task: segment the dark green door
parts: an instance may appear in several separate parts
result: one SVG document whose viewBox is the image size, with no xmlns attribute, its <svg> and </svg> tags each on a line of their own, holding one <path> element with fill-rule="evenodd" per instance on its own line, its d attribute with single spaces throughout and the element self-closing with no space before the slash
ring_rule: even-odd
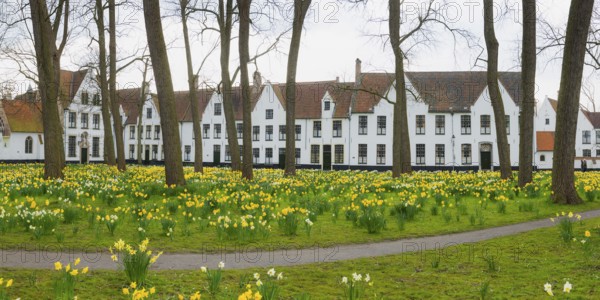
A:
<svg viewBox="0 0 600 300">
<path fill-rule="evenodd" d="M 88 163 L 88 148 L 81 148 L 81 163 L 84 164 Z"/>
<path fill-rule="evenodd" d="M 484 151 L 480 152 L 481 162 L 481 169 L 484 170 L 491 170 L 491 152 L 482 152 Z"/>
<path fill-rule="evenodd" d="M 332 158 L 331 145 L 323 145 L 323 170 L 331 170 L 332 168 Z"/>
<path fill-rule="evenodd" d="M 220 145 L 214 145 L 213 154 L 213 165 L 218 166 L 216 165 L 220 165 L 221 161 L 221 158 Z"/>
<path fill-rule="evenodd" d="M 286 155 L 285 156 L 286 149 L 284 148 L 280 148 L 279 151 L 279 168 L 281 169 L 285 169 L 285 165 Z"/>
<path fill-rule="evenodd" d="M 149 164 L 150 160 L 150 150 L 148 145 L 146 145 L 145 148 L 145 164 Z"/>
</svg>

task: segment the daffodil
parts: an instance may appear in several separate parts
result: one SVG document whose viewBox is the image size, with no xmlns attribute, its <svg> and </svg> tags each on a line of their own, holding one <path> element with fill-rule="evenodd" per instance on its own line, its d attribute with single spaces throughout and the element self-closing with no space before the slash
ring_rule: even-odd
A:
<svg viewBox="0 0 600 300">
<path fill-rule="evenodd" d="M 552 285 L 550 283 L 546 283 L 545 285 L 544 283 L 544 290 L 548 295 L 553 296 L 554 296 L 553 292 L 552 291 Z"/>
<path fill-rule="evenodd" d="M 568 293 L 572 290 L 572 284 L 568 281 L 564 284 L 563 288 L 563 292 Z"/>
</svg>

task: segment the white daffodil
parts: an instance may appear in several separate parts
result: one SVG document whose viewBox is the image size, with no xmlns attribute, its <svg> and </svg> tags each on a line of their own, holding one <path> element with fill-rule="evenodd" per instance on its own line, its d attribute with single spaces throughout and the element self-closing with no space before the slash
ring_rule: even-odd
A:
<svg viewBox="0 0 600 300">
<path fill-rule="evenodd" d="M 365 282 L 367 282 L 367 284 L 370 280 L 371 279 L 369 274 L 366 274 L 365 277 Z"/>
<path fill-rule="evenodd" d="M 544 285 L 544 290 L 548 295 L 553 296 L 554 296 L 552 290 L 552 285 L 548 283 L 547 283 L 545 284 Z"/>
<path fill-rule="evenodd" d="M 277 280 L 282 280 L 283 278 L 283 274 L 281 271 L 277 276 Z"/>
<path fill-rule="evenodd" d="M 342 277 L 341 281 L 343 284 L 347 284 L 348 282 L 348 278 L 344 276 L 345 277 Z"/>
<path fill-rule="evenodd" d="M 571 283 L 567 281 L 564 285 L 563 290 L 563 292 L 568 293 L 572 290 L 572 285 Z"/>
<path fill-rule="evenodd" d="M 207 272 L 207 268 L 204 266 L 203 266 L 199 269 L 201 269 L 201 272 L 206 273 Z"/>
<path fill-rule="evenodd" d="M 362 276 L 361 274 L 353 273 L 352 276 L 354 281 L 358 281 L 357 282 L 362 280 Z"/>
<path fill-rule="evenodd" d="M 218 267 L 219 269 L 223 269 L 225 266 L 225 264 L 222 260 L 220 263 L 219 261 Z"/>
<path fill-rule="evenodd" d="M 267 275 L 270 277 L 275 277 L 276 273 L 275 269 L 274 268 L 270 268 L 272 269 L 268 270 Z"/>
<path fill-rule="evenodd" d="M 260 278 L 260 274 L 258 273 L 254 273 L 253 276 L 255 280 L 259 280 Z"/>
<path fill-rule="evenodd" d="M 261 280 L 257 280 L 256 285 L 259 287 L 263 285 L 263 284 Z"/>
</svg>

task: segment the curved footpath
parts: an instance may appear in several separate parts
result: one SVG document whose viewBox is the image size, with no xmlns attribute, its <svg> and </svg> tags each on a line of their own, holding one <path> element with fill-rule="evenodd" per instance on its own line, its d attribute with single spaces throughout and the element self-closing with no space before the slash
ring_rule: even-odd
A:
<svg viewBox="0 0 600 300">
<path fill-rule="evenodd" d="M 556 225 L 547 218 L 540 220 L 474 231 L 436 236 L 405 239 L 365 244 L 342 245 L 325 248 L 316 247 L 301 249 L 277 250 L 257 250 L 253 248 L 232 253 L 212 254 L 164 253 L 150 269 L 157 270 L 194 270 L 204 266 L 215 268 L 220 261 L 224 261 L 227 269 L 240 269 L 256 267 L 289 266 L 316 263 L 331 262 L 369 257 L 373 257 L 445 248 L 470 243 L 526 232 L 537 229 L 550 227 Z M 82 266 L 89 266 L 91 270 L 116 270 L 119 265 L 111 260 L 109 252 L 86 253 L 78 252 L 65 252 L 14 250 L 0 250 L 0 268 L 41 269 L 52 269 L 56 261 L 68 262 L 80 257 L 82 261 Z M 600 217 L 600 209 L 579 213 L 583 219 Z"/>
</svg>

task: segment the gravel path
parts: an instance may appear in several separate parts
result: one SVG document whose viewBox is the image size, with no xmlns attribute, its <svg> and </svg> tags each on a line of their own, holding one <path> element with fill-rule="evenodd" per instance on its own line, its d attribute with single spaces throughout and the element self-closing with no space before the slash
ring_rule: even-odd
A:
<svg viewBox="0 0 600 300">
<path fill-rule="evenodd" d="M 156 270 L 198 270 L 201 266 L 216 267 L 219 261 L 225 261 L 227 269 L 241 269 L 255 267 L 290 266 L 314 263 L 330 262 L 389 255 L 443 248 L 526 232 L 537 229 L 550 227 L 555 225 L 546 217 L 540 220 L 474 231 L 436 236 L 405 239 L 365 244 L 343 245 L 325 248 L 317 247 L 301 249 L 277 250 L 256 250 L 255 248 L 241 249 L 234 253 L 208 254 L 164 253 L 150 269 Z M 76 252 L 57 252 L 58 249 L 49 246 L 42 249 L 0 250 L 0 268 L 43 269 L 51 269 L 56 261 L 73 261 L 75 257 L 80 257 L 82 261 L 82 266 L 88 266 L 93 270 L 117 270 L 117 264 L 113 262 L 107 252 L 94 252 L 88 253 Z M 583 219 L 600 217 L 600 209 L 580 213 Z"/>
</svg>

